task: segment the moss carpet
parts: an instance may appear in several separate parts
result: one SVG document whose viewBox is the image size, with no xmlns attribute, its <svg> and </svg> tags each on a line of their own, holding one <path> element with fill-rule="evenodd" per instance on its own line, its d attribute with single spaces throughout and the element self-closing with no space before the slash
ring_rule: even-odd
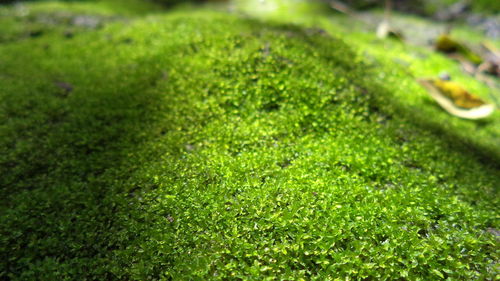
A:
<svg viewBox="0 0 500 281">
<path fill-rule="evenodd" d="M 498 112 L 484 122 L 471 122 L 450 117 L 431 101 L 408 73 L 382 60 L 373 62 L 355 46 L 321 29 L 274 23 L 213 11 L 172 11 L 145 16 L 116 3 L 120 12 L 113 12 L 111 3 L 51 3 L 0 6 L 0 272 L 0 279 L 9 280 L 483 280 L 495 280 L 498 273 L 498 188 L 500 180 L 500 116 Z"/>
</svg>

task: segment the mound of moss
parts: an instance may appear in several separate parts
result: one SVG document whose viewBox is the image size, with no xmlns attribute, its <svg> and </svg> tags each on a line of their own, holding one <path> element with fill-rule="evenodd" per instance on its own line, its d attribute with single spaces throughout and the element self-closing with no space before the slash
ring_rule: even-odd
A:
<svg viewBox="0 0 500 281">
<path fill-rule="evenodd" d="M 498 271 L 497 229 L 498 223 L 499 146 L 469 140 L 454 131 L 457 127 L 426 123 L 418 108 L 411 110 L 394 93 L 395 78 L 410 83 L 404 72 L 369 60 L 344 42 L 318 29 L 268 23 L 210 11 L 190 11 L 107 22 L 96 29 L 77 29 L 68 37 L 63 23 L 30 37 L 11 29 L 29 30 L 31 22 L 25 13 L 16 14 L 13 7 L 4 7 L 5 19 L 16 23 L 0 32 L 0 80 L 0 278 L 15 280 L 318 280 L 368 279 L 453 280 L 494 279 Z M 493 138 L 497 127 L 457 121 L 463 130 L 478 131 Z M 77 5 L 58 4 L 50 9 L 78 16 Z M 37 9 L 49 4 L 26 5 L 29 15 L 36 14 Z M 87 11 L 87 15 L 100 15 L 104 10 Z M 488 121 L 498 125 L 498 113 Z M 429 102 L 430 112 L 440 112 Z M 418 97 L 415 86 L 408 91 Z"/>
</svg>

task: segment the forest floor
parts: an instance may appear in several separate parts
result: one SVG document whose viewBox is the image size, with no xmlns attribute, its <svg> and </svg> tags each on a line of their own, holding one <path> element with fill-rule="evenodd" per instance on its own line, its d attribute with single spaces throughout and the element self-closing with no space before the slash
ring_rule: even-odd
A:
<svg viewBox="0 0 500 281">
<path fill-rule="evenodd" d="M 241 1 L 229 6 L 183 6 L 167 10 L 140 0 L 138 1 L 33 2 L 0 6 L 0 280 L 435 280 L 495 280 L 499 273 L 500 111 L 480 120 L 463 120 L 444 111 L 418 82 L 416 78 L 435 78 L 444 73 L 487 102 L 499 105 L 498 77 L 487 76 L 488 83 L 464 70 L 465 64 L 435 50 L 432 42 L 446 26 L 420 17 L 394 13 L 391 19 L 392 26 L 401 30 L 406 39 L 376 38 L 375 29 L 384 12 L 359 13 L 356 18 L 308 5 L 288 6 L 256 6 L 256 2 Z M 450 33 L 456 40 L 466 42 L 475 51 L 483 41 L 500 48 L 500 39 L 487 36 L 484 30 L 456 23 Z"/>
</svg>

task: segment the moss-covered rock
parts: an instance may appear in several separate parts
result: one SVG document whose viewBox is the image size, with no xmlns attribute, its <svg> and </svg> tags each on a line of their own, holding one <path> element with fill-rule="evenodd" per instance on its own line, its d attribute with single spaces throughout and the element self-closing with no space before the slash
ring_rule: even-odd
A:
<svg viewBox="0 0 500 281">
<path fill-rule="evenodd" d="M 407 73 L 384 62 L 373 62 L 352 46 L 320 29 L 268 23 L 210 11 L 184 12 L 107 22 L 99 29 L 83 29 L 68 37 L 61 32 L 67 27 L 59 24 L 38 36 L 0 43 L 0 203 L 0 278 L 19 280 L 99 280 L 198 279 L 203 280 L 254 279 L 398 279 L 421 280 L 495 278 L 498 255 L 495 233 L 498 226 L 499 147 L 489 141 L 498 136 L 498 114 L 483 124 L 451 119 L 425 100 Z M 15 24 L 0 30 L 0 37 L 32 24 L 27 18 L 6 12 Z M 50 9 L 73 13 L 84 6 L 62 4 Z M 103 5 L 85 15 L 94 15 L 109 12 Z M 403 86 L 409 98 L 406 103 L 397 88 Z M 485 140 L 474 140 L 467 132 L 479 133 Z M 425 119 L 434 115 L 448 127 Z M 2 11 L 14 12 L 11 6 Z"/>
</svg>

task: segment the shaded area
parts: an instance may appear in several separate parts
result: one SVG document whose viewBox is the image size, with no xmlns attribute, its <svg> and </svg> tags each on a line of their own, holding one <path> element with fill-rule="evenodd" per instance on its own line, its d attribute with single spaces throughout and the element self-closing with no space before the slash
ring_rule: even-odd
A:
<svg viewBox="0 0 500 281">
<path fill-rule="evenodd" d="M 151 151 L 143 151 L 142 147 L 151 139 L 176 129 L 183 123 L 183 118 L 169 109 L 172 98 L 168 94 L 157 90 L 159 84 L 166 82 L 165 71 L 157 63 L 160 57 L 148 51 L 137 57 L 132 50 L 134 43 L 115 38 L 110 32 L 107 39 L 102 39 L 103 34 L 89 34 L 75 40 L 56 36 L 57 44 L 41 38 L 11 46 L 2 46 L 0 73 L 2 88 L 1 119 L 5 121 L 1 129 L 0 188 L 1 196 L 1 278 L 53 279 L 92 276 L 101 279 L 111 279 L 107 254 L 114 249 L 125 246 L 121 244 L 136 233 L 124 231 L 122 220 L 127 218 L 127 209 L 132 207 L 126 192 L 134 188 L 134 183 L 129 182 L 131 175 L 151 158 Z M 176 142 L 168 149 L 175 151 Z M 102 48 L 111 44 L 114 48 Z"/>
</svg>

